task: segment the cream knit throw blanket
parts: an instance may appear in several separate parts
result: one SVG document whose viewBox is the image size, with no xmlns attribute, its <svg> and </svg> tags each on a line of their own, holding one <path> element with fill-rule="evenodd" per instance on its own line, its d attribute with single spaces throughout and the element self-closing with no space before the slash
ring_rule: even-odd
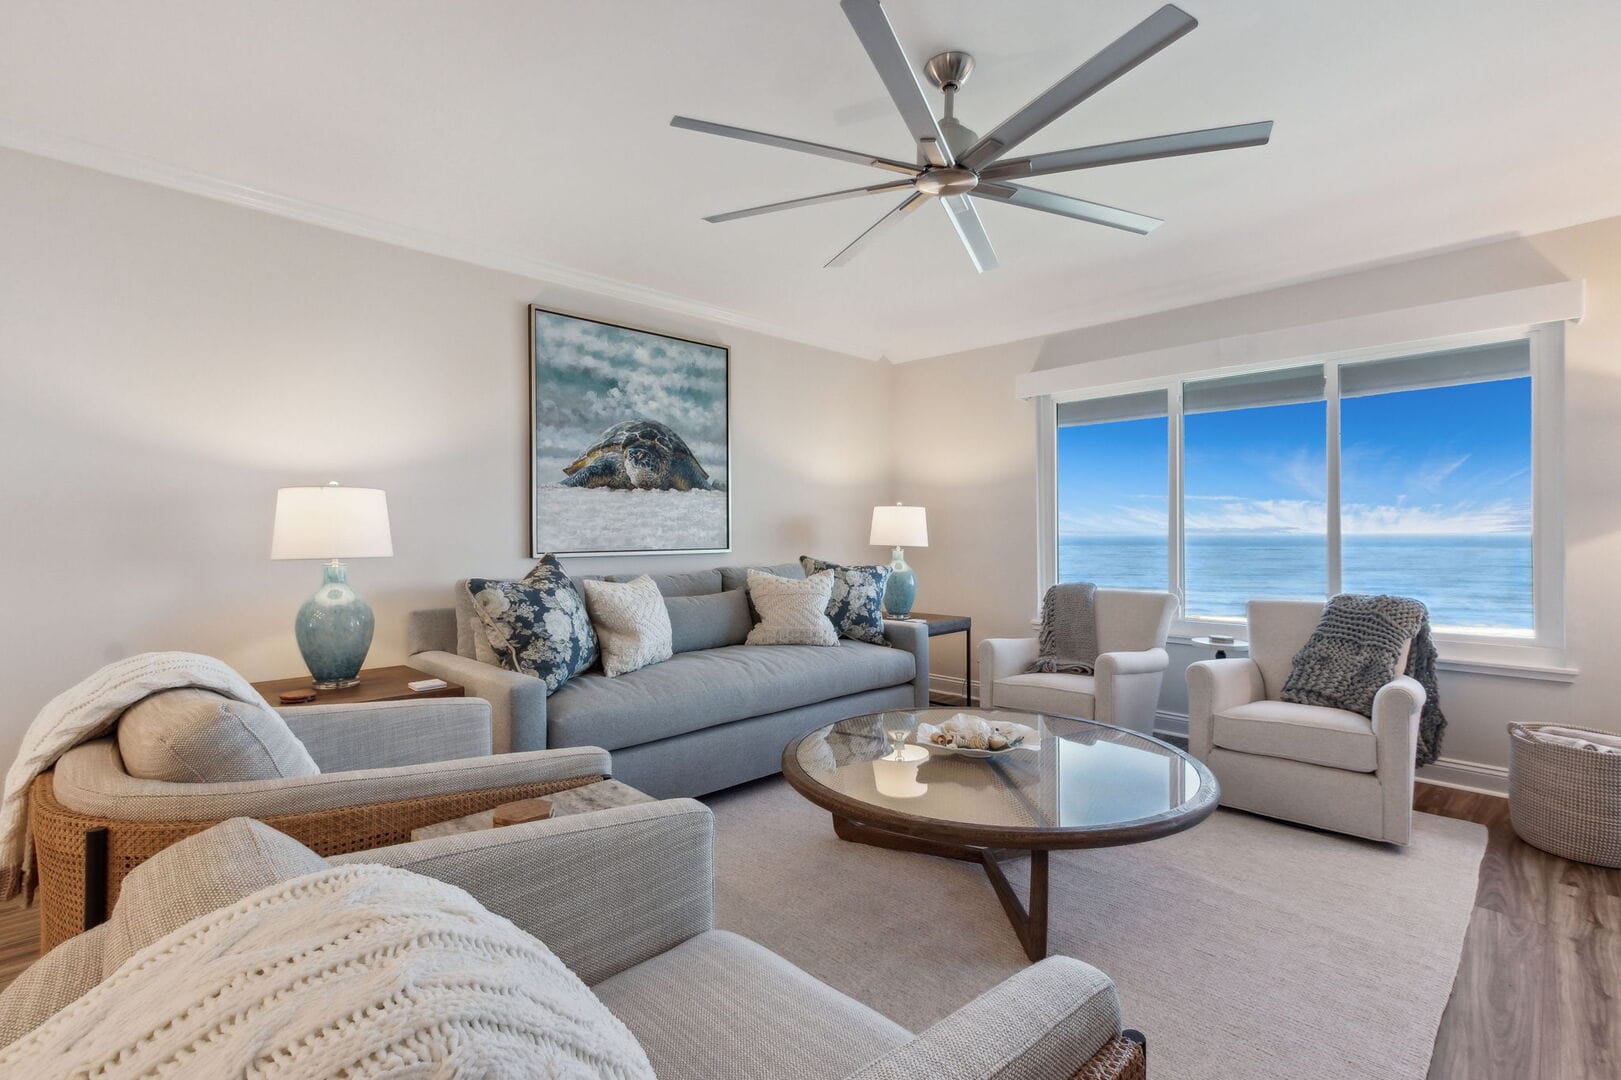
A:
<svg viewBox="0 0 1621 1080">
<path fill-rule="evenodd" d="M 64 752 L 111 729 L 123 711 L 143 698 L 162 690 L 198 686 L 243 702 L 272 708 L 241 675 L 219 660 L 204 655 L 182 652 L 147 652 L 107 665 L 46 703 L 25 734 L 19 753 L 6 775 L 0 806 L 0 897 L 10 899 L 26 887 L 32 895 L 32 841 L 28 831 L 28 802 L 32 781 L 55 764 Z"/>
<path fill-rule="evenodd" d="M 0 1052 L 0 1075 L 35 1080 L 168 1078 L 483 1078 L 500 1080 L 655 1080 L 651 1065 L 632 1034 L 545 945 L 454 886 L 400 869 L 359 864 L 328 868 L 266 889 L 191 922 L 135 954 L 93 990 Z"/>
</svg>

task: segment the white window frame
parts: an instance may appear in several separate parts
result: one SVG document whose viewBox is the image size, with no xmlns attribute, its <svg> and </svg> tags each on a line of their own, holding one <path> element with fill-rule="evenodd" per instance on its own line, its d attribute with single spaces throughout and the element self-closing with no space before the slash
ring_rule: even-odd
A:
<svg viewBox="0 0 1621 1080">
<path fill-rule="evenodd" d="M 1187 618 L 1181 611 L 1185 594 L 1182 387 L 1188 381 L 1317 365 L 1325 369 L 1327 403 L 1325 500 L 1328 513 L 1327 555 L 1329 596 L 1341 590 L 1339 368 L 1343 365 L 1516 340 L 1529 341 L 1532 394 L 1532 537 L 1534 630 L 1531 634 L 1510 636 L 1448 632 L 1435 634 L 1445 667 L 1568 682 L 1574 675 L 1565 653 L 1565 630 L 1563 496 L 1564 322 L 1552 321 L 1531 326 L 1443 336 L 1189 371 L 1036 395 L 1038 424 L 1038 600 L 1057 579 L 1058 557 L 1056 448 L 1058 403 L 1164 389 L 1168 405 L 1168 582 L 1178 601 L 1178 617 L 1172 624 L 1172 638 L 1181 640 L 1207 633 L 1231 633 L 1242 618 Z"/>
</svg>

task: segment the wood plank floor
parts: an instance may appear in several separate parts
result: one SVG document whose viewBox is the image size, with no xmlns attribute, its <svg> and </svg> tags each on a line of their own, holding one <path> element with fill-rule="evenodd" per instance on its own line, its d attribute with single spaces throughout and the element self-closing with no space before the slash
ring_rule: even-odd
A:
<svg viewBox="0 0 1621 1080">
<path fill-rule="evenodd" d="M 1430 1080 L 1614 1080 L 1621 1075 L 1621 872 L 1568 862 L 1521 842 L 1509 826 L 1506 801 L 1497 797 L 1420 784 L 1415 798 L 1418 810 L 1486 824 L 1490 832 L 1474 906 L 1454 987 L 1439 1030 L 1429 1074 Z M 0 988 L 8 984 L 36 955 L 37 923 L 34 911 L 14 902 L 0 905 Z"/>
</svg>

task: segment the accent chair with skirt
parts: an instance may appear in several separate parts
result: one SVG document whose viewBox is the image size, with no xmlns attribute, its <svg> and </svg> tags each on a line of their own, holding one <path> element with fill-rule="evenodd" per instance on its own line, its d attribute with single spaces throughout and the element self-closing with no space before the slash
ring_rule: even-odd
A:
<svg viewBox="0 0 1621 1080">
<path fill-rule="evenodd" d="M 992 638 L 979 643 L 981 707 L 1015 709 L 1092 720 L 1152 735 L 1161 684 L 1170 659 L 1165 647 L 1176 599 L 1170 592 L 1098 588 L 1092 593 L 1096 655 L 1091 662 L 1092 672 L 1031 670 L 1042 654 L 1040 638 Z"/>
<path fill-rule="evenodd" d="M 1373 696 L 1370 718 L 1349 710 L 1285 701 L 1284 689 L 1297 657 L 1317 629 L 1326 607 L 1321 601 L 1256 600 L 1248 602 L 1249 657 L 1197 662 L 1187 668 L 1189 700 L 1189 752 L 1213 771 L 1221 786 L 1221 805 L 1328 830 L 1403 845 L 1411 836 L 1413 789 L 1420 719 L 1428 695 L 1419 681 L 1403 673 L 1409 649 L 1403 648 L 1393 675 Z"/>
</svg>

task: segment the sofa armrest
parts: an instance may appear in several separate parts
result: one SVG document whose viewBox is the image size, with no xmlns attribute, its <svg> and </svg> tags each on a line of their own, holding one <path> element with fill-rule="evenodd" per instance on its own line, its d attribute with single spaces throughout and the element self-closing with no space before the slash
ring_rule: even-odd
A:
<svg viewBox="0 0 1621 1080">
<path fill-rule="evenodd" d="M 915 666 L 913 685 L 913 708 L 927 708 L 929 704 L 930 654 L 927 624 L 908 620 L 896 620 L 884 619 L 884 637 L 891 646 L 910 652 L 914 656 Z"/>
<path fill-rule="evenodd" d="M 1212 724 L 1214 716 L 1223 710 L 1265 699 L 1265 686 L 1259 666 L 1247 657 L 1194 662 L 1186 670 L 1189 700 L 1188 740 L 1190 754 L 1201 761 L 1208 759 L 1212 746 Z"/>
<path fill-rule="evenodd" d="M 611 759 L 604 749 L 585 747 L 481 757 L 390 768 L 358 770 L 269 780 L 210 783 L 176 783 L 135 778 L 125 772 L 113 739 L 99 739 L 76 747 L 59 759 L 54 772 L 54 796 L 70 811 L 122 821 L 212 822 L 240 816 L 268 818 L 508 787 L 608 775 Z"/>
<path fill-rule="evenodd" d="M 335 857 L 333 863 L 380 863 L 401 867 L 455 884 L 542 941 L 588 984 L 595 984 L 713 928 L 713 817 L 708 808 L 692 799 L 676 799 L 597 811 L 474 833 L 448 836 Z"/>
<path fill-rule="evenodd" d="M 463 686 L 468 695 L 487 700 L 491 707 L 492 748 L 494 753 L 547 749 L 547 689 L 541 680 L 449 652 L 427 651 L 410 655 L 410 663 L 424 671 Z"/>
<path fill-rule="evenodd" d="M 491 751 L 491 706 L 480 698 L 429 698 L 347 705 L 284 706 L 277 710 L 323 772 L 337 772 L 373 768 L 386 768 L 490 755 Z"/>
<path fill-rule="evenodd" d="M 1072 958 L 1057 955 L 1022 970 L 928 1029 L 914 1040 L 891 1051 L 853 1074 L 849 1080 L 913 1080 L 922 1076 L 935 1080 L 1052 1080 L 1070 1076 L 1120 1033 L 1120 1003 L 1113 983 L 1103 972 Z"/>
<path fill-rule="evenodd" d="M 988 638 L 981 641 L 978 648 L 980 693 L 981 707 L 990 708 L 995 706 L 994 687 L 998 680 L 1027 671 L 1039 656 L 1039 642 L 1037 638 Z"/>
</svg>

